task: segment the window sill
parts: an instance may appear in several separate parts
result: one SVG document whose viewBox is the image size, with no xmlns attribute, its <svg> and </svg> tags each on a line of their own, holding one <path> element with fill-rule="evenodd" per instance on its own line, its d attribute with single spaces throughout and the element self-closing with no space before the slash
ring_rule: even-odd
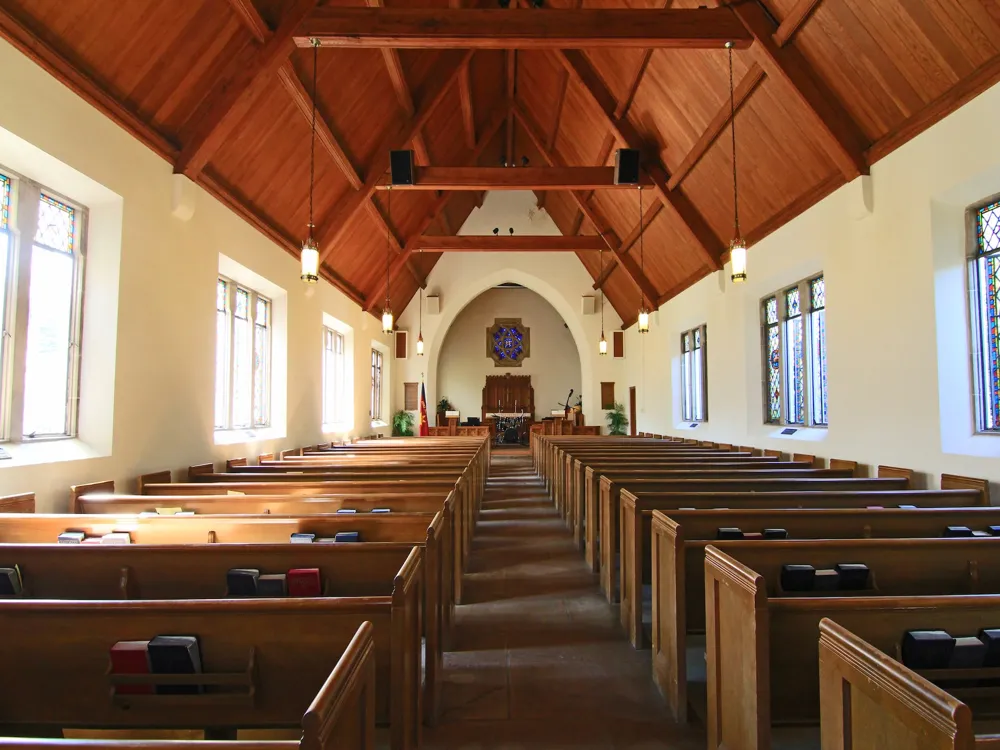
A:
<svg viewBox="0 0 1000 750">
<path fill-rule="evenodd" d="M 811 442 L 820 442 L 825 440 L 828 435 L 828 428 L 824 427 L 805 427 L 790 425 L 773 425 L 769 424 L 764 426 L 768 429 L 767 437 L 776 439 L 787 440 L 797 440 Z M 796 431 L 792 434 L 782 434 L 783 430 L 793 429 Z"/>
<path fill-rule="evenodd" d="M 36 442 L 4 443 L 0 446 L 10 455 L 10 459 L 0 460 L 0 469 L 33 465 L 46 464 L 107 457 L 111 454 L 101 452 L 78 438 L 52 440 L 40 440 Z"/>
<path fill-rule="evenodd" d="M 370 426 L 374 429 L 384 428 L 390 426 L 387 422 L 380 420 L 374 420 L 370 422 Z"/>
<path fill-rule="evenodd" d="M 286 437 L 284 429 L 273 427 L 268 428 L 227 430 L 215 430 L 214 435 L 214 445 L 231 445 L 243 443 L 256 443 L 266 441 L 282 439 Z"/>
<path fill-rule="evenodd" d="M 680 430 L 692 430 L 698 428 L 702 426 L 707 426 L 708 422 L 707 421 L 700 421 L 692 420 L 690 421 L 682 422 L 675 425 L 675 429 Z"/>
</svg>

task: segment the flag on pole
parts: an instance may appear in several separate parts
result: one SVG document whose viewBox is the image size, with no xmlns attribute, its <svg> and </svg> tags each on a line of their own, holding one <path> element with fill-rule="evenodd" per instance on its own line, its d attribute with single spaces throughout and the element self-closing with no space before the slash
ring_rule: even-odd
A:
<svg viewBox="0 0 1000 750">
<path fill-rule="evenodd" d="M 418 433 L 420 437 L 429 436 L 429 429 L 427 413 L 426 391 L 423 381 L 421 383 L 421 390 L 419 404 L 419 431 Z"/>
</svg>

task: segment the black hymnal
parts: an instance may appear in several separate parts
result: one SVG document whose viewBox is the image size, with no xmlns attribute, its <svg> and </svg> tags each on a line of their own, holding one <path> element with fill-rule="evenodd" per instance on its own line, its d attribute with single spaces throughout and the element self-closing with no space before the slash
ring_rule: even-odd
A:
<svg viewBox="0 0 1000 750">
<path fill-rule="evenodd" d="M 786 529 L 774 528 L 769 529 L 764 529 L 763 534 L 764 539 L 788 539 L 788 533 Z"/>
<path fill-rule="evenodd" d="M 901 653 L 903 665 L 915 670 L 928 669 L 943 669 L 948 667 L 955 645 L 955 639 L 944 630 L 906 631 L 903 639 Z"/>
<path fill-rule="evenodd" d="M 227 592 L 229 596 L 244 597 L 251 597 L 257 595 L 258 582 L 260 575 L 258 569 L 230 569 L 227 573 Z"/>
<path fill-rule="evenodd" d="M 148 650 L 150 667 L 153 674 L 197 674 L 202 672 L 202 667 L 199 644 L 197 636 L 158 636 L 149 641 Z M 156 685 L 156 694 L 195 694 L 203 692 L 203 685 Z"/>
<path fill-rule="evenodd" d="M 1000 666 L 1000 629 L 987 628 L 980 631 L 978 635 L 979 639 L 983 641 L 987 648 L 987 652 L 984 661 L 984 666 L 990 668 Z"/>
<path fill-rule="evenodd" d="M 944 536 L 947 537 L 970 537 L 973 535 L 971 529 L 965 526 L 948 526 L 945 531 Z"/>
<path fill-rule="evenodd" d="M 839 563 L 834 567 L 839 575 L 839 588 L 842 590 L 863 590 L 868 588 L 869 574 L 869 569 L 867 565 L 862 563 Z"/>
<path fill-rule="evenodd" d="M 742 539 L 744 538 L 744 534 L 740 528 L 734 527 L 720 527 L 717 531 L 717 539 L 722 540 L 731 540 Z"/>
<path fill-rule="evenodd" d="M 4 567 L 0 568 L 0 596 L 5 597 L 13 597 L 20 596 L 22 592 L 22 583 L 20 569 L 16 566 L 12 567 Z"/>
<path fill-rule="evenodd" d="M 812 565 L 802 564 L 786 564 L 782 566 L 780 578 L 782 589 L 789 592 L 798 591 L 808 591 L 814 588 L 816 570 Z"/>
</svg>

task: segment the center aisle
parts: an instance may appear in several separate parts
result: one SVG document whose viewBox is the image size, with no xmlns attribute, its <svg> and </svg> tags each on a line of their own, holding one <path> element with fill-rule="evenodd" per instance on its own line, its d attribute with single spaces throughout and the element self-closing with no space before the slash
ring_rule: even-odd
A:
<svg viewBox="0 0 1000 750">
<path fill-rule="evenodd" d="M 465 603 L 457 608 L 455 644 L 445 656 L 443 711 L 439 726 L 425 730 L 424 748 L 462 750 L 568 748 L 704 750 L 704 734 L 692 728 L 680 728 L 671 722 L 651 677 L 650 651 L 634 651 L 623 634 L 616 614 L 599 593 L 596 575 L 590 574 L 532 467 L 528 451 L 496 450 L 464 584 Z"/>
</svg>

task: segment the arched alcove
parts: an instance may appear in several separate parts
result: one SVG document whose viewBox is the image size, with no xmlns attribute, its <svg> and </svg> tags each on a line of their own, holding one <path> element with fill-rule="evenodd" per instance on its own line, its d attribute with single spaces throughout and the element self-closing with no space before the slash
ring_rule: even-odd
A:
<svg viewBox="0 0 1000 750">
<path fill-rule="evenodd" d="M 447 331 L 440 339 L 436 371 L 437 398 L 447 397 L 464 418 L 481 415 L 482 391 L 487 375 L 529 375 L 534 393 L 534 415 L 540 419 L 564 402 L 570 388 L 577 394 L 582 392 L 583 376 L 579 352 L 568 324 L 547 299 L 531 289 L 518 285 L 505 285 L 487 289 L 469 301 L 455 317 Z M 518 319 L 529 334 L 529 347 L 519 366 L 500 367 L 488 356 L 487 331 L 497 319 Z"/>
</svg>

